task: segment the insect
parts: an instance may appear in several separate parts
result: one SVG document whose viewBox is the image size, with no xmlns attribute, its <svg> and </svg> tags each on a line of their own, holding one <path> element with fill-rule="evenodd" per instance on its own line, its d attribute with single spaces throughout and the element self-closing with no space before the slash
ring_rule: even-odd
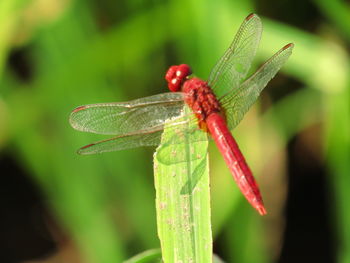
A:
<svg viewBox="0 0 350 263">
<path fill-rule="evenodd" d="M 284 46 L 267 61 L 252 75 L 246 79 L 247 74 L 258 47 L 262 31 L 261 19 L 255 14 L 251 14 L 246 17 L 229 47 L 211 71 L 207 82 L 191 75 L 191 68 L 185 64 L 170 67 L 165 77 L 168 83 L 169 92 L 125 102 L 103 103 L 80 106 L 73 110 L 70 116 L 70 122 L 73 128 L 82 131 L 101 134 L 114 135 L 115 137 L 86 145 L 78 150 L 78 154 L 92 154 L 133 148 L 141 146 L 158 146 L 166 122 L 170 123 L 171 127 L 182 127 L 184 123 L 195 122 L 197 128 L 206 132 L 212 137 L 221 153 L 233 177 L 243 194 L 253 207 L 263 216 L 266 212 L 258 186 L 246 161 L 230 131 L 235 128 L 248 110 L 257 99 L 263 89 L 274 76 L 291 55 L 294 45 L 290 43 Z M 191 111 L 188 115 L 184 114 L 184 106 L 190 107 Z"/>
</svg>

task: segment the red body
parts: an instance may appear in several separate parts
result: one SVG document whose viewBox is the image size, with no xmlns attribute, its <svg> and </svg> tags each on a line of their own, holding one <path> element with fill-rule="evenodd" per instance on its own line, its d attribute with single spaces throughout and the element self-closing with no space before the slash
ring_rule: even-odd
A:
<svg viewBox="0 0 350 263">
<path fill-rule="evenodd" d="M 170 90 L 174 92 L 181 90 L 186 94 L 184 99 L 197 117 L 200 128 L 210 133 L 221 153 L 234 179 L 238 185 L 242 193 L 255 209 L 262 215 L 267 214 L 264 206 L 258 186 L 236 142 L 228 128 L 219 102 L 211 89 L 206 82 L 197 78 L 187 78 L 191 71 L 188 65 L 183 64 L 170 67 L 166 75 L 166 79 Z"/>
<path fill-rule="evenodd" d="M 237 144 L 230 131 L 228 130 L 225 119 L 219 114 L 213 113 L 206 119 L 206 123 L 209 131 L 221 153 L 234 179 L 238 185 L 241 191 L 246 198 L 257 211 L 262 215 L 266 214 L 266 213 L 259 189 L 250 169 L 247 164 Z"/>
</svg>

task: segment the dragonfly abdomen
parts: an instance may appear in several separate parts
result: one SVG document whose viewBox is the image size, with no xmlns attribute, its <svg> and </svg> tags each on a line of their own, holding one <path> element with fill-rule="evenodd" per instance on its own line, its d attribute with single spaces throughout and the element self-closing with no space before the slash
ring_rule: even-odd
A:
<svg viewBox="0 0 350 263">
<path fill-rule="evenodd" d="M 206 123 L 207 127 L 222 155 L 234 179 L 238 185 L 241 191 L 246 198 L 257 211 L 262 215 L 266 214 L 266 212 L 258 186 L 253 176 L 251 171 L 244 158 L 236 142 L 228 128 L 225 120 L 220 114 L 214 113 L 207 117 Z"/>
</svg>

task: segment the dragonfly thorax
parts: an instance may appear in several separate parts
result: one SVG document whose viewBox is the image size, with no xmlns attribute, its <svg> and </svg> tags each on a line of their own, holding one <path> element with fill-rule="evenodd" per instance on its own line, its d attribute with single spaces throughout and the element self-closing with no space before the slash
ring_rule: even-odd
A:
<svg viewBox="0 0 350 263">
<path fill-rule="evenodd" d="M 206 126 L 205 124 L 207 117 L 213 113 L 220 113 L 221 109 L 220 104 L 215 95 L 210 87 L 207 82 L 195 77 L 185 81 L 183 85 L 182 90 L 185 94 L 185 101 L 196 115 L 199 121 L 199 125 L 202 129 L 206 130 Z"/>
<path fill-rule="evenodd" d="M 173 92 L 177 92 L 180 91 L 182 86 L 184 82 L 191 73 L 192 75 L 190 67 L 186 64 L 182 64 L 180 65 L 175 65 L 170 67 L 167 72 L 165 76 L 165 78 L 167 81 L 169 90 Z"/>
</svg>

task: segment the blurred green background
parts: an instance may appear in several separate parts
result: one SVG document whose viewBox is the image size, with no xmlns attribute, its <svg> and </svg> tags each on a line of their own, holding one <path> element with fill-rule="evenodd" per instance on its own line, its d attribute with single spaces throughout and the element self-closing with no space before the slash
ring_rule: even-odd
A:
<svg viewBox="0 0 350 263">
<path fill-rule="evenodd" d="M 106 137 L 78 132 L 69 127 L 68 117 L 71 110 L 78 105 L 101 102 L 124 101 L 167 91 L 163 75 L 171 64 L 188 63 L 199 77 L 206 78 L 214 64 L 228 46 L 243 19 L 251 12 L 257 13 L 263 21 L 264 30 L 254 69 L 286 43 L 295 43 L 294 53 L 278 75 L 269 85 L 234 133 L 260 185 L 268 212 L 267 216 L 261 217 L 251 208 L 238 191 L 219 153 L 211 142 L 210 150 L 214 252 L 227 262 L 350 262 L 350 59 L 350 5 L 344 1 L 336 0 L 293 1 L 289 0 L 234 1 L 224 0 L 113 1 L 109 0 L 1 0 L 0 5 L 0 119 L 1 213 L 0 220 L 1 262 L 121 262 L 147 249 L 159 247 L 156 225 L 152 162 L 153 149 L 138 149 L 92 156 L 77 156 L 76 149 L 95 140 Z"/>
</svg>

